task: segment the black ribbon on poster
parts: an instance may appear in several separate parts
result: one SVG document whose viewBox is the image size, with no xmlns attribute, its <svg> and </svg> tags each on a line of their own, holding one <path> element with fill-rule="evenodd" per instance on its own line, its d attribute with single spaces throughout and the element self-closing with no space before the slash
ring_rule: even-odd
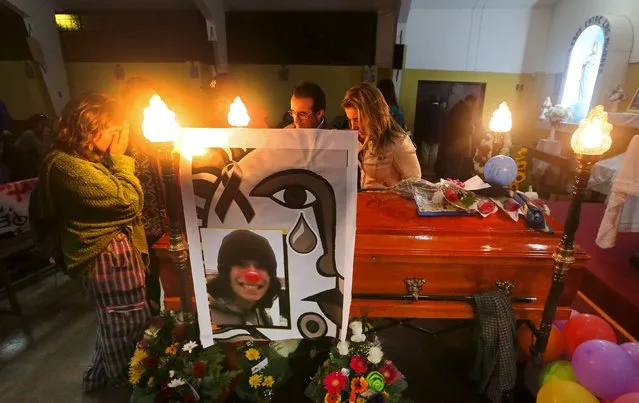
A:
<svg viewBox="0 0 639 403">
<path fill-rule="evenodd" d="M 224 222 L 229 209 L 234 201 L 246 219 L 249 224 L 255 215 L 255 212 L 247 198 L 239 189 L 243 177 L 242 170 L 236 162 L 231 162 L 222 169 L 221 176 L 221 184 L 225 186 L 215 207 L 215 211 L 221 222 Z"/>
</svg>

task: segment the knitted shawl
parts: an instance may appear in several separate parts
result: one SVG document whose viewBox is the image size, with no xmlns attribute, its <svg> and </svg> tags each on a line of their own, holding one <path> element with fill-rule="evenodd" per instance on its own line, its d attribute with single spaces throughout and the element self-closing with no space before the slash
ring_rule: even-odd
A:
<svg viewBox="0 0 639 403">
<path fill-rule="evenodd" d="M 143 206 L 143 194 L 141 186 L 134 173 L 134 160 L 127 156 L 112 157 L 110 163 L 92 162 L 59 150 L 54 150 L 43 159 L 39 174 L 40 200 L 43 218 L 53 219 L 57 222 L 61 251 L 64 256 L 67 273 L 73 277 L 83 274 L 107 247 L 117 233 L 126 232 L 130 235 L 133 246 L 141 254 L 148 254 L 143 224 L 139 216 Z"/>
</svg>

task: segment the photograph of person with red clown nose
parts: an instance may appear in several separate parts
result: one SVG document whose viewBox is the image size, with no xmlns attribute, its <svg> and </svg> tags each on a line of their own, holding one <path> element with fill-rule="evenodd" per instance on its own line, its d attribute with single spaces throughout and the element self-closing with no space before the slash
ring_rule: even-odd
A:
<svg viewBox="0 0 639 403">
<path fill-rule="evenodd" d="M 275 327 L 287 326 L 289 315 L 286 308 L 288 304 L 288 293 L 285 287 L 285 260 L 281 232 L 270 230 L 250 231 L 251 230 L 216 230 L 209 232 L 209 235 L 221 240 L 217 255 L 217 274 L 212 276 L 207 286 L 212 324 L 220 326 L 228 325 L 237 326 Z M 279 241 L 271 242 L 266 237 Z M 255 232 L 262 232 L 264 236 Z"/>
</svg>

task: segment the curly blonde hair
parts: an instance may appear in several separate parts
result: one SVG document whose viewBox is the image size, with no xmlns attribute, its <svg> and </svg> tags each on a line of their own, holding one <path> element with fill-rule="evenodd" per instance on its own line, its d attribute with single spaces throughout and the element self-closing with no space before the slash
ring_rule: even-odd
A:
<svg viewBox="0 0 639 403">
<path fill-rule="evenodd" d="M 341 104 L 342 108 L 352 108 L 358 111 L 359 125 L 363 127 L 364 131 L 369 138 L 372 148 L 373 154 L 378 154 L 393 143 L 397 139 L 402 138 L 408 134 L 395 122 L 390 112 L 390 109 L 383 96 L 380 90 L 366 83 L 361 83 L 352 87 L 347 91 Z"/>
<path fill-rule="evenodd" d="M 53 139 L 54 148 L 60 149 L 73 155 L 92 161 L 98 161 L 102 156 L 93 149 L 93 141 L 102 131 L 114 125 L 121 124 L 126 120 L 119 102 L 115 98 L 103 93 L 95 92 L 89 92 L 68 103 L 63 110 L 61 115 L 57 120 L 54 128 Z"/>
</svg>

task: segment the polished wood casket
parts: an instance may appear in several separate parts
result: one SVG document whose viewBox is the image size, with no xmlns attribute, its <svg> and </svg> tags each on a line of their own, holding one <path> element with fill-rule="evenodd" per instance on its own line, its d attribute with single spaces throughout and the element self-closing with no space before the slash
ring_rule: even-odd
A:
<svg viewBox="0 0 639 403">
<path fill-rule="evenodd" d="M 421 217 L 416 214 L 415 203 L 388 192 L 366 192 L 358 194 L 356 243 L 354 261 L 353 299 L 351 307 L 351 316 L 410 318 L 468 319 L 473 317 L 471 298 L 475 294 L 493 289 L 498 285 L 511 289 L 515 314 L 518 319 L 539 322 L 551 284 L 553 262 L 552 257 L 562 233 L 562 226 L 550 217 L 546 217 L 555 234 L 542 233 L 528 228 L 522 218 L 516 223 L 500 211 L 486 218 L 474 216 Z M 160 262 L 160 269 L 167 309 L 179 309 L 180 288 L 177 274 L 172 267 L 165 237 L 155 245 Z M 577 248 L 576 261 L 566 275 L 565 289 L 559 299 L 558 319 L 568 319 L 571 304 L 576 295 L 587 256 L 581 249 Z M 192 297 L 192 282 L 188 280 L 187 287 Z"/>
</svg>

